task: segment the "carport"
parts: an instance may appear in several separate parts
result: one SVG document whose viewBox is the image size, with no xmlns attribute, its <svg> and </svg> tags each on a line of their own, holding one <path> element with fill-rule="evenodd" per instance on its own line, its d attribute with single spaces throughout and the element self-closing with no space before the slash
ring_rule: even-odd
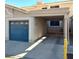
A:
<svg viewBox="0 0 79 59">
<path fill-rule="evenodd" d="M 64 34 L 63 29 L 64 25 L 63 27 L 64 22 L 63 18 L 64 20 L 64 16 L 62 15 L 60 16 L 50 16 L 40 17 L 36 17 L 37 20 L 41 20 L 37 23 L 42 22 L 39 24 L 42 24 L 43 28 L 43 33 L 44 31 L 45 35 L 50 36 L 55 35 L 55 36 L 59 35 L 63 36 L 63 32 Z M 40 26 L 40 28 L 41 28 L 41 27 Z"/>
<path fill-rule="evenodd" d="M 53 9 L 47 9 L 47 10 L 45 9 L 45 10 L 31 11 L 31 12 L 28 12 L 27 16 L 30 16 L 34 18 L 32 19 L 34 21 L 33 23 L 35 24 L 33 24 L 34 26 L 33 28 L 34 29 L 33 32 L 34 32 L 34 34 L 32 33 L 32 35 L 31 35 L 32 37 L 30 37 L 36 39 L 40 38 L 40 37 L 48 34 L 49 35 L 49 33 L 51 33 L 51 32 L 54 33 L 55 30 L 55 33 L 57 33 L 58 34 L 59 33 L 59 34 L 63 34 L 64 38 L 63 40 L 64 40 L 64 59 L 67 59 L 67 44 L 68 44 L 67 41 L 69 39 L 69 26 L 68 25 L 69 25 L 69 16 L 68 15 L 69 15 L 69 11 L 68 11 L 68 8 L 53 8 Z M 62 27 L 63 29 L 60 30 L 60 31 L 56 30 L 56 28 L 55 27 L 53 32 L 47 29 L 49 29 L 47 25 L 48 25 L 49 21 L 51 19 L 51 20 L 54 19 L 54 21 L 56 21 L 57 23 L 55 23 L 55 25 L 59 25 L 59 23 L 58 20 L 60 20 L 60 21 L 62 24 L 60 24 L 61 25 L 63 24 L 63 26 L 59 26 Z M 58 19 L 56 20 L 56 19 Z M 54 25 L 54 24 L 53 24 Z M 59 28 L 58 29 L 59 29 Z M 58 31 L 58 32 L 57 31 Z"/>
<path fill-rule="evenodd" d="M 68 24 L 67 20 L 69 20 L 69 15 L 68 17 L 69 13 L 68 8 L 54 8 L 52 9 L 47 9 L 43 10 L 33 11 L 28 12 L 26 16 L 29 17 L 29 16 L 33 19 L 29 19 L 32 20 L 28 23 L 30 23 L 29 26 L 30 27 L 29 30 L 29 34 L 32 33 L 32 34 L 30 36 L 31 38 L 28 38 L 32 40 L 32 38 L 36 39 L 40 38 L 42 36 L 52 34 L 64 34 L 62 35 L 66 38 L 69 38 L 66 36 L 68 36 L 67 32 L 68 33 L 67 23 Z M 55 25 L 55 26 L 54 27 L 54 25 Z M 32 31 L 33 31 L 34 32 L 32 32 Z M 38 38 L 35 38 L 36 37 Z"/>
</svg>

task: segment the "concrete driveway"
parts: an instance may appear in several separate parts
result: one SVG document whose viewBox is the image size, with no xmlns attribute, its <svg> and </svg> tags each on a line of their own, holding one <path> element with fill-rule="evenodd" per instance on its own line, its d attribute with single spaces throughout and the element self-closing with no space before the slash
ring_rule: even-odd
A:
<svg viewBox="0 0 79 59">
<path fill-rule="evenodd" d="M 49 37 L 46 39 L 41 43 L 37 46 L 30 52 L 24 57 L 21 59 L 64 59 L 63 57 L 64 55 L 62 54 L 64 53 L 63 49 L 64 51 L 63 47 L 64 49 L 63 44 L 64 40 L 63 42 L 63 37 Z M 72 53 L 72 50 L 71 51 Z"/>
<path fill-rule="evenodd" d="M 63 57 L 64 55 L 63 56 L 64 51 L 62 50 L 64 50 L 63 43 L 64 45 L 63 41 L 64 42 L 63 38 L 64 39 L 63 37 L 58 37 L 53 36 L 46 38 L 43 42 L 38 45 L 26 55 L 22 58 L 20 59 L 64 59 Z M 13 42 L 9 41 L 6 41 L 6 56 L 19 54 L 20 53 L 22 52 L 23 53 L 26 48 L 29 47 L 29 44 L 25 42 L 19 42 L 11 41 Z M 72 51 L 73 47 L 72 49 L 72 43 L 70 43 L 68 52 L 70 53 L 74 52 Z"/>
<path fill-rule="evenodd" d="M 61 37 L 49 37 L 46 39 L 41 43 L 37 46 L 23 58 L 21 59 L 63 59 L 63 52 L 64 54 L 63 49 L 63 45 L 59 44 L 61 45 L 57 44 L 58 39 L 59 40 L 64 38 Z"/>
<path fill-rule="evenodd" d="M 5 43 L 5 55 L 6 57 L 11 56 L 13 56 L 21 53 L 25 51 L 25 49 L 29 47 L 29 43 L 27 42 L 15 41 L 10 40 L 6 40 Z"/>
</svg>

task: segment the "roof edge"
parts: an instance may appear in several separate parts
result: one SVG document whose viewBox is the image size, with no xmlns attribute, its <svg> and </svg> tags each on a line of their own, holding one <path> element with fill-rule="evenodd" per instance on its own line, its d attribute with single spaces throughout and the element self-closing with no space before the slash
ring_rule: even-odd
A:
<svg viewBox="0 0 79 59">
<path fill-rule="evenodd" d="M 25 13 L 29 12 L 25 10 L 15 6 L 7 4 L 5 4 L 5 7 L 8 7 L 19 11 Z"/>
</svg>

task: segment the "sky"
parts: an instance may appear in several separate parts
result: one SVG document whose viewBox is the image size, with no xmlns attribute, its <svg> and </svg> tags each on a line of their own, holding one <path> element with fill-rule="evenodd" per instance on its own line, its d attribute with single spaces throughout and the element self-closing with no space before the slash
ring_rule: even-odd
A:
<svg viewBox="0 0 79 59">
<path fill-rule="evenodd" d="M 11 5 L 13 5 L 17 7 L 21 7 L 28 6 L 32 6 L 36 4 L 37 2 L 37 0 L 6 0 L 5 3 Z M 45 3 L 56 2 L 63 1 L 65 0 L 41 0 Z"/>
</svg>

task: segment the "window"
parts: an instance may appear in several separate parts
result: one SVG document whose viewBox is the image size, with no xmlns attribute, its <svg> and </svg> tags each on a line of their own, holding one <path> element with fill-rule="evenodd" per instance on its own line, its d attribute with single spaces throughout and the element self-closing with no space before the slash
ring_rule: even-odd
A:
<svg viewBox="0 0 79 59">
<path fill-rule="evenodd" d="M 41 8 L 43 9 L 47 9 L 47 7 L 43 7 L 45 8 Z"/>
<path fill-rule="evenodd" d="M 49 21 L 49 26 L 52 27 L 60 26 L 60 21 Z"/>
<path fill-rule="evenodd" d="M 50 8 L 59 8 L 59 6 L 50 6 Z"/>
</svg>

